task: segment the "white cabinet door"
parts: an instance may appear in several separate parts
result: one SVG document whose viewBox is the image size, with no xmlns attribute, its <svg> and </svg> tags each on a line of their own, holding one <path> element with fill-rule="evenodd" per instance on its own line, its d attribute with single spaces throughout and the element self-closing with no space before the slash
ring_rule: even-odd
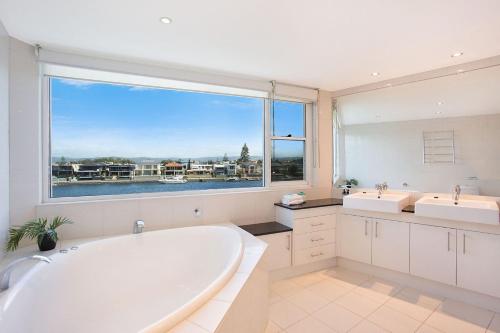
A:
<svg viewBox="0 0 500 333">
<path fill-rule="evenodd" d="M 268 247 L 264 256 L 262 260 L 264 267 L 268 270 L 273 270 L 287 267 L 291 266 L 291 243 L 292 241 L 291 236 L 292 236 L 291 232 L 285 232 L 267 235 L 259 236 L 257 237 L 262 240 L 268 244 Z"/>
<path fill-rule="evenodd" d="M 340 256 L 357 261 L 370 264 L 371 262 L 371 237 L 372 227 L 371 222 L 368 218 L 350 215 L 341 215 L 340 225 L 337 231 L 338 237 Z"/>
<path fill-rule="evenodd" d="M 410 232 L 410 273 L 413 275 L 448 284 L 452 285 L 456 285 L 456 229 L 454 229 L 416 224 L 412 224 Z"/>
<path fill-rule="evenodd" d="M 457 267 L 457 286 L 497 297 L 500 297 L 500 235 L 477 232 L 458 230 L 457 238 L 458 242 Z"/>
<path fill-rule="evenodd" d="M 409 271 L 409 223 L 377 219 L 372 219 L 373 230 L 372 243 L 372 264 L 377 266 L 401 272 L 408 273 Z"/>
</svg>

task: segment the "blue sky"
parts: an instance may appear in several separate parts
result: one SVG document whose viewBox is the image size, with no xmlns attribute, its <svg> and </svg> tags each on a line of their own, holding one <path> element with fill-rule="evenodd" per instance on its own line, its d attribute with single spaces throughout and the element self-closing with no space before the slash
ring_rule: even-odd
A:
<svg viewBox="0 0 500 333">
<path fill-rule="evenodd" d="M 251 156 L 261 156 L 263 149 L 263 99 L 162 89 L 154 89 L 76 80 L 57 79 L 53 78 L 51 83 L 52 107 L 52 156 L 64 156 L 68 158 L 110 156 L 135 157 L 170 157 L 189 158 L 230 155 L 239 155 L 243 144 L 247 143 Z M 275 130 L 277 135 L 303 135 L 301 105 L 296 103 L 282 103 L 276 106 Z M 286 146 L 281 153 L 288 154 L 293 153 Z"/>
</svg>

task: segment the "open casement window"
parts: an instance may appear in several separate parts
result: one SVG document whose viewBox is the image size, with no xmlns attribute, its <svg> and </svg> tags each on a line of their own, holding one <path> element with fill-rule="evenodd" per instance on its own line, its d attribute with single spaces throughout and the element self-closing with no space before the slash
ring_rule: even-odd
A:
<svg viewBox="0 0 500 333">
<path fill-rule="evenodd" d="M 305 183 L 308 179 L 307 175 L 310 149 L 308 146 L 309 140 L 307 139 L 310 131 L 308 127 L 310 122 L 309 118 L 312 111 L 312 103 L 308 103 L 300 101 L 284 100 L 275 99 L 271 101 L 271 134 L 270 138 L 271 160 L 270 166 L 271 172 L 270 179 L 272 183 L 281 184 L 285 184 L 289 182 L 300 182 Z"/>
</svg>

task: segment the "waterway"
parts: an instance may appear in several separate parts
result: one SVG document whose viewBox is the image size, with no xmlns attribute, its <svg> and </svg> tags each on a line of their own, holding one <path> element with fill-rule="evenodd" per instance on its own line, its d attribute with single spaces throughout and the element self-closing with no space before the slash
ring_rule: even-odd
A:
<svg viewBox="0 0 500 333">
<path fill-rule="evenodd" d="M 52 197 L 78 197 L 85 196 L 114 195 L 140 193 L 155 193 L 162 192 L 185 191 L 236 188 L 251 188 L 264 186 L 262 181 L 254 181 L 242 180 L 234 182 L 215 181 L 193 182 L 189 182 L 182 184 L 166 184 L 158 182 L 141 182 L 119 183 L 103 183 L 81 184 L 75 183 L 53 186 L 52 191 Z"/>
</svg>

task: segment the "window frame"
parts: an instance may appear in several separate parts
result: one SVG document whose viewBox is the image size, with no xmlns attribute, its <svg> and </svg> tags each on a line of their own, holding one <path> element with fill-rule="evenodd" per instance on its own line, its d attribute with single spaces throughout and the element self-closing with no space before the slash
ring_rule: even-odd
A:
<svg viewBox="0 0 500 333">
<path fill-rule="evenodd" d="M 310 100 L 286 97 L 281 98 L 278 96 L 271 100 L 271 92 L 265 92 L 267 97 L 253 96 L 257 98 L 264 98 L 263 131 L 263 187 L 249 187 L 218 189 L 194 190 L 162 192 L 150 192 L 72 197 L 52 197 L 52 174 L 51 131 L 52 125 L 51 116 L 51 88 L 50 79 L 54 77 L 95 81 L 120 84 L 119 82 L 111 82 L 80 77 L 55 75 L 41 71 L 40 77 L 41 95 L 41 117 L 42 133 L 41 148 L 42 154 L 40 163 L 42 179 L 40 198 L 43 203 L 98 201 L 107 201 L 127 199 L 192 196 L 248 192 L 263 192 L 281 189 L 306 189 L 311 187 L 312 173 L 312 154 L 313 150 L 312 143 L 312 113 L 314 109 L 315 102 Z M 289 181 L 271 181 L 271 174 L 272 140 L 285 140 L 304 141 L 304 179 Z M 304 103 L 304 137 L 273 137 L 271 131 L 271 104 L 275 100 Z M 223 93 L 198 90 L 180 89 L 178 90 L 217 94 Z M 165 89 L 176 89 L 171 87 L 155 86 L 154 87 Z M 246 95 L 228 94 L 227 95 L 251 97 Z M 134 85 L 124 81 L 123 85 Z M 205 84 L 209 86 L 213 84 Z"/>
</svg>

